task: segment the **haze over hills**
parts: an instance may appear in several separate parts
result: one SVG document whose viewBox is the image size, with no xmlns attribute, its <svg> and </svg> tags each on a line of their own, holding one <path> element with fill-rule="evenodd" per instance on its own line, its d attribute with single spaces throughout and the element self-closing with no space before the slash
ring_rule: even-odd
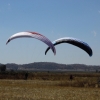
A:
<svg viewBox="0 0 100 100">
<path fill-rule="evenodd" d="M 7 71 L 8 70 L 23 70 L 38 71 L 94 71 L 98 70 L 99 71 L 100 70 L 100 66 L 98 65 L 99 66 L 94 65 L 90 65 L 80 64 L 66 64 L 68 65 L 64 64 L 60 64 L 52 62 L 33 62 L 35 63 L 23 64 L 18 64 L 10 63 L 6 64 Z"/>
</svg>

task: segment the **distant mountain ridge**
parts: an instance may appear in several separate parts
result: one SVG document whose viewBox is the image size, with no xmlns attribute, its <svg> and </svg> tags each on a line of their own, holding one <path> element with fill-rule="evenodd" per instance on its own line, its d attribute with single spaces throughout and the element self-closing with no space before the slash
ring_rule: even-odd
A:
<svg viewBox="0 0 100 100">
<path fill-rule="evenodd" d="M 52 62 L 33 62 L 35 63 L 23 64 L 16 64 L 12 63 L 6 64 L 7 70 L 30 70 L 34 71 L 38 70 L 43 71 L 93 71 L 100 70 L 100 66 L 98 65 L 99 66 L 94 65 L 90 65 L 80 64 L 66 64 L 68 65 L 64 64 L 60 64 Z"/>
</svg>

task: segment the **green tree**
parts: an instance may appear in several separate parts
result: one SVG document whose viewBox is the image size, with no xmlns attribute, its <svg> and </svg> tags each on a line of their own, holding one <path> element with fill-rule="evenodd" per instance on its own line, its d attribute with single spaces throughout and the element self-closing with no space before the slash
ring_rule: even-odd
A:
<svg viewBox="0 0 100 100">
<path fill-rule="evenodd" d="M 0 65 L 0 70 L 1 72 L 5 72 L 6 70 L 6 65 Z"/>
</svg>

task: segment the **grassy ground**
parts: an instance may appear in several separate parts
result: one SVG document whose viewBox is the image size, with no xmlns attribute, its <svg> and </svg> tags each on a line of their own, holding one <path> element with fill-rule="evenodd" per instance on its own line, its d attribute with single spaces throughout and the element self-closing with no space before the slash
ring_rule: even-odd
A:
<svg viewBox="0 0 100 100">
<path fill-rule="evenodd" d="M 75 81 L 70 81 L 66 80 L 68 81 L 62 80 L 63 81 L 55 80 L 56 81 L 52 80 L 36 80 L 38 79 L 30 80 L 13 80 L 3 79 L 1 80 L 0 81 L 0 100 L 100 100 L 100 89 L 97 87 L 75 87 L 64 85 L 67 84 L 74 84 Z"/>
</svg>

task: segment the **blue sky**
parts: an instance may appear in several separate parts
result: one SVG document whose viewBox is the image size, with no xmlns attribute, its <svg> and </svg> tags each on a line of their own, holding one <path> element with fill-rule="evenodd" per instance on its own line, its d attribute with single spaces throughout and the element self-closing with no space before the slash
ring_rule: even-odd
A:
<svg viewBox="0 0 100 100">
<path fill-rule="evenodd" d="M 100 0 L 19 0 L 4 0 L 0 1 L 0 53 L 0 63 L 4 63 L 4 64 L 8 63 L 12 63 L 23 64 L 37 62 L 53 62 L 67 64 L 72 64 L 77 63 L 91 65 L 100 65 L 100 60 L 99 62 L 100 56 L 100 5 Z M 45 51 L 47 47 L 47 45 L 40 41 L 36 39 L 32 38 L 33 39 L 26 38 L 16 39 L 12 41 L 7 45 L 6 44 L 7 39 L 12 35 L 18 32 L 22 32 L 23 31 L 34 31 L 44 35 L 52 41 L 53 41 L 59 38 L 66 37 L 72 37 L 77 38 L 89 44 L 93 51 L 93 56 L 91 57 L 85 52 L 77 47 L 74 46 L 69 44 L 61 44 L 56 46 L 56 54 L 55 57 L 51 50 L 45 56 Z"/>
</svg>

